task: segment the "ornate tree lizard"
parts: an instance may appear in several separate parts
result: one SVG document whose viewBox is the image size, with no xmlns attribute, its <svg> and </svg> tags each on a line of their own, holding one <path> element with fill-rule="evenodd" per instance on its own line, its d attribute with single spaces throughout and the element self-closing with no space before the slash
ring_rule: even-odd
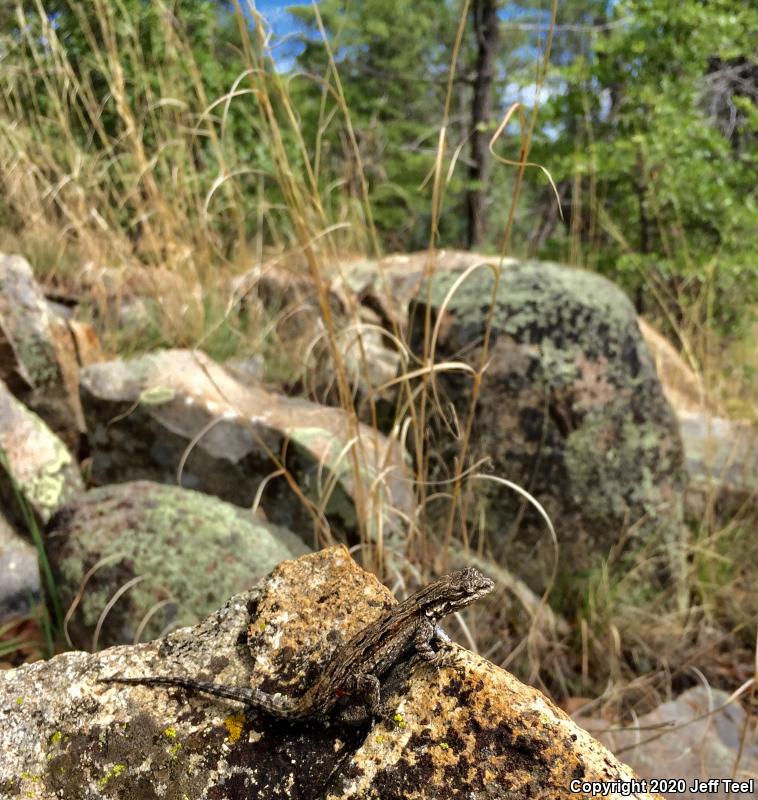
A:
<svg viewBox="0 0 758 800">
<path fill-rule="evenodd" d="M 356 725 L 379 713 L 380 697 L 380 678 L 413 648 L 421 658 L 437 665 L 444 655 L 431 647 L 432 639 L 443 649 L 450 649 L 450 640 L 438 626 L 438 622 L 446 616 L 461 609 L 490 592 L 495 584 L 476 568 L 470 567 L 446 575 L 422 588 L 388 610 L 377 620 L 355 635 L 336 651 L 319 678 L 302 696 L 294 698 L 278 693 L 269 694 L 256 688 L 235 687 L 176 676 L 150 676 L 134 678 L 108 677 L 99 682 L 159 686 L 176 686 L 238 701 L 277 717 L 292 720 L 315 718 L 325 719 L 339 710 L 339 718 Z"/>
</svg>

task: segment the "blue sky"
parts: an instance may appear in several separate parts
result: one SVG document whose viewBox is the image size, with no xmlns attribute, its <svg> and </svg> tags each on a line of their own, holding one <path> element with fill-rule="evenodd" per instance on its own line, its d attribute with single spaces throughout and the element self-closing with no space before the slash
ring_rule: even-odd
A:
<svg viewBox="0 0 758 800">
<path fill-rule="evenodd" d="M 240 0 L 242 7 L 247 10 L 250 2 L 254 2 L 256 9 L 267 19 L 274 35 L 271 41 L 272 53 L 280 70 L 287 71 L 294 66 L 296 55 L 300 52 L 302 45 L 298 42 L 297 34 L 300 29 L 298 23 L 286 10 L 290 7 L 300 5 L 310 5 L 313 0 Z M 503 25 L 525 21 L 532 24 L 539 23 L 547 27 L 550 17 L 549 8 L 526 8 L 516 1 L 506 3 L 499 13 Z M 525 45 L 525 60 L 535 57 L 537 42 L 543 45 L 545 31 L 535 31 L 530 38 L 530 43 Z M 612 5 L 616 0 L 608 0 Z"/>
<path fill-rule="evenodd" d="M 270 23 L 275 33 L 279 36 L 285 35 L 293 30 L 293 22 L 292 18 L 286 11 L 287 7 L 298 5 L 305 5 L 310 3 L 310 0 L 256 0 L 255 5 L 257 9 Z"/>
<path fill-rule="evenodd" d="M 287 71 L 293 66 L 295 57 L 301 46 L 294 41 L 294 36 L 289 36 L 296 33 L 297 27 L 295 19 L 285 10 L 289 7 L 310 4 L 311 0 L 255 0 L 255 7 L 267 20 L 274 34 L 272 41 L 272 53 L 280 70 Z M 243 9 L 247 7 L 246 1 L 242 0 Z"/>
</svg>

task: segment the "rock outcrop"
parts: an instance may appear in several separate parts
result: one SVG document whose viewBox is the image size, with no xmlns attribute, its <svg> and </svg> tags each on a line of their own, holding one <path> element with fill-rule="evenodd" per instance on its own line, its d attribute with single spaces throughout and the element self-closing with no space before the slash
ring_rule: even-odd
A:
<svg viewBox="0 0 758 800">
<path fill-rule="evenodd" d="M 34 277 L 29 263 L 20 256 L 0 254 L 0 377 L 7 385 L 13 394 L 39 415 L 51 428 L 75 453 L 84 430 L 84 422 L 78 396 L 78 339 L 86 335 L 82 324 L 71 327 L 66 320 L 53 313 Z"/>
<path fill-rule="evenodd" d="M 699 412 L 681 411 L 678 416 L 684 447 L 685 460 L 690 480 L 687 494 L 689 511 L 697 518 L 702 518 L 707 508 L 712 509 L 725 524 L 750 508 L 758 510 L 758 429 L 747 421 L 737 421 L 715 416 L 704 410 Z"/>
<path fill-rule="evenodd" d="M 25 616 L 29 614 L 40 598 L 40 579 L 37 560 L 37 549 L 18 534 L 0 513 L 0 578 L 0 626 L 9 620 Z"/>
<path fill-rule="evenodd" d="M 670 342 L 643 320 L 639 319 L 640 330 L 653 355 L 664 392 L 677 418 L 681 434 L 688 480 L 686 498 L 686 511 L 697 521 L 714 513 L 719 523 L 727 524 L 737 516 L 755 512 L 758 505 L 758 428 L 749 421 L 726 417 L 723 409 L 707 395 L 701 377 L 688 366 Z"/>
<path fill-rule="evenodd" d="M 623 753 L 623 757 L 643 778 L 679 780 L 685 782 L 683 791 L 674 784 L 670 795 L 685 800 L 699 800 L 703 798 L 758 798 L 758 734 L 737 699 L 720 690 L 705 686 L 696 686 L 685 691 L 678 697 L 662 704 L 650 712 L 635 719 L 632 725 L 609 723 L 601 719 L 575 715 L 575 720 L 590 731 L 609 749 Z M 746 783 L 753 778 L 753 792 L 728 791 L 726 781 Z M 693 790 L 699 780 L 707 787 Z"/>
<path fill-rule="evenodd" d="M 98 678 L 116 675 L 179 674 L 291 693 L 303 691 L 342 641 L 378 617 L 394 600 L 376 580 L 361 571 L 340 547 L 282 564 L 257 590 L 234 598 L 196 628 L 180 630 L 150 644 L 114 648 L 95 655 L 70 653 L 0 674 L 0 785 L 11 796 L 89 800 L 105 798 L 289 798 L 293 800 L 366 798 L 396 799 L 465 797 L 477 800 L 522 797 L 559 799 L 574 797 L 571 781 L 631 781 L 635 775 L 543 696 L 474 654 L 459 649 L 453 662 L 437 670 L 410 661 L 397 666 L 385 684 L 381 705 L 394 721 L 352 728 L 332 723 L 288 724 L 225 701 L 179 690 L 97 683 Z M 630 795 L 642 800 L 653 796 L 639 792 Z M 623 797 L 621 787 L 606 796 Z M 247 633 L 249 649 L 239 646 Z"/>
<path fill-rule="evenodd" d="M 287 342 L 294 351 L 287 354 L 292 361 L 290 380 L 299 379 L 310 396 L 322 401 L 337 397 L 334 364 L 329 349 L 326 330 L 320 309 L 319 288 L 312 279 L 305 264 L 300 265 L 297 272 L 273 262 L 259 265 L 233 280 L 230 285 L 231 299 L 243 307 L 256 306 L 259 314 L 274 318 L 274 331 L 282 342 Z M 358 406 L 370 395 L 377 399 L 377 390 L 396 376 L 400 360 L 397 350 L 387 346 L 381 330 L 381 318 L 366 304 L 360 304 L 352 287 L 343 284 L 337 270 L 323 277 L 323 287 L 347 378 L 351 386 L 360 395 Z"/>
<path fill-rule="evenodd" d="M 74 290 L 77 299 L 90 315 L 96 318 L 100 329 L 118 331 L 120 338 L 138 340 L 153 337 L 157 323 L 176 341 L 186 340 L 188 331 L 197 332 L 202 326 L 203 293 L 200 284 L 189 276 L 189 271 L 156 266 L 147 267 L 138 263 L 125 264 L 117 268 L 90 262 L 86 263 L 74 278 Z"/>
</svg>

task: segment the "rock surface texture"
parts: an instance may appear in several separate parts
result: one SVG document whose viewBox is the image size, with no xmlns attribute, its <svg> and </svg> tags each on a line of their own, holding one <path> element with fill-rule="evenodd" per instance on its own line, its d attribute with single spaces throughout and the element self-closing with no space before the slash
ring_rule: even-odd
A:
<svg viewBox="0 0 758 800">
<path fill-rule="evenodd" d="M 46 533 L 46 547 L 63 607 L 69 610 L 68 632 L 75 646 L 92 651 L 104 646 L 156 639 L 163 632 L 197 622 L 234 594 L 249 588 L 282 561 L 309 551 L 303 541 L 287 530 L 256 518 L 250 511 L 190 490 L 141 481 L 97 488 L 76 497 L 55 516 Z"/>
<path fill-rule="evenodd" d="M 435 361 L 462 360 L 479 370 L 485 329 L 494 293 L 487 363 L 472 429 L 468 462 L 489 457 L 494 476 L 506 478 L 530 492 L 549 513 L 558 531 L 561 569 L 585 569 L 599 557 L 606 557 L 627 529 L 643 542 L 654 536 L 670 543 L 673 559 L 677 558 L 684 479 L 682 447 L 674 416 L 663 395 L 650 355 L 641 337 L 633 307 L 617 287 L 595 274 L 544 262 L 505 263 L 495 292 L 493 270 L 485 266 L 473 271 L 455 288 L 460 272 L 442 271 L 433 277 L 429 302 L 437 329 Z M 467 518 L 474 525 L 484 520 L 488 546 L 497 557 L 518 565 L 520 574 L 543 586 L 556 558 L 544 521 L 522 496 L 486 476 L 470 481 Z M 464 428 L 471 402 L 471 375 L 443 370 L 436 381 L 443 400 L 455 405 L 460 429 Z M 436 479 L 447 477 L 461 442 L 447 433 L 451 428 L 439 427 Z M 425 306 L 420 301 L 413 314 L 412 347 L 420 352 Z"/>
<path fill-rule="evenodd" d="M 74 451 L 84 430 L 84 423 L 78 396 L 78 377 L 77 336 L 81 335 L 81 326 L 74 332 L 65 320 L 52 313 L 27 261 L 20 256 L 0 254 L 0 377 L 15 395 L 39 415 Z"/>
<path fill-rule="evenodd" d="M 0 581 L 0 625 L 11 619 L 17 618 L 28 614 L 40 598 L 40 579 L 37 558 L 37 550 L 32 544 L 21 538 L 0 513 L 0 563 L 3 577 Z"/>
<path fill-rule="evenodd" d="M 670 793 L 681 800 L 697 800 L 701 798 L 758 798 L 758 733 L 738 701 L 729 698 L 726 692 L 702 685 L 687 690 L 677 698 L 662 704 L 652 711 L 636 719 L 635 724 L 626 728 L 597 719 L 575 716 L 577 722 L 592 732 L 600 741 L 614 752 L 623 752 L 623 757 L 642 777 L 654 779 L 664 777 L 684 780 L 687 789 Z M 731 780 L 744 783 L 752 779 L 754 788 L 752 792 L 730 792 L 721 780 Z M 691 791 L 697 780 L 707 782 L 714 779 L 718 782 L 705 789 Z"/>
<path fill-rule="evenodd" d="M 4 383 L 0 379 L 0 498 L 3 510 L 11 519 L 20 522 L 19 528 L 26 525 L 16 495 L 16 490 L 39 524 L 45 524 L 60 506 L 84 487 L 78 466 L 63 442 L 57 437 L 37 415 L 28 409 L 12 395 Z"/>
<path fill-rule="evenodd" d="M 417 664 L 403 663 L 388 677 L 382 703 L 395 720 L 355 728 L 319 723 L 289 724 L 224 701 L 172 689 L 97 684 L 98 677 L 116 675 L 181 674 L 299 694 L 342 641 L 376 619 L 394 601 L 381 584 L 358 568 L 341 547 L 282 564 L 259 589 L 235 598 L 201 624 L 146 645 L 114 648 L 96 655 L 70 653 L 0 674 L 0 785 L 9 797 L 93 799 L 97 798 L 238 799 L 441 798 L 570 798 L 570 781 L 631 781 L 635 775 L 543 696 L 468 651 L 458 650 L 452 663 L 437 670 Z M 239 644 L 247 635 L 250 647 Z"/>
<path fill-rule="evenodd" d="M 143 478 L 175 485 L 178 475 L 182 486 L 202 491 L 241 506 L 252 507 L 258 500 L 267 517 L 312 541 L 314 525 L 327 521 L 337 531 L 348 536 L 358 530 L 358 519 L 365 521 L 368 532 L 389 531 L 398 519 L 388 508 L 411 514 L 412 493 L 400 447 L 365 426 L 351 426 L 343 411 L 276 394 L 259 386 L 245 385 L 202 353 L 169 349 L 129 361 L 120 360 L 89 366 L 81 375 L 82 400 L 91 436 L 93 478 L 98 484 Z M 283 464 L 299 490 L 298 494 L 279 466 Z"/>
</svg>

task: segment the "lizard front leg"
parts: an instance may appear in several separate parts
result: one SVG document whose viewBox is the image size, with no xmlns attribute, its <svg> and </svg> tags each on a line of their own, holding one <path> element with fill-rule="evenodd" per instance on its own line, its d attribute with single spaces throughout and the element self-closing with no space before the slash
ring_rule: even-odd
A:
<svg viewBox="0 0 758 800">
<path fill-rule="evenodd" d="M 414 637 L 414 642 L 417 653 L 422 659 L 435 666 L 441 666 L 454 651 L 450 639 L 444 631 L 425 616 L 419 620 Z M 439 650 L 435 651 L 431 645 L 432 640 L 438 643 Z"/>
</svg>

